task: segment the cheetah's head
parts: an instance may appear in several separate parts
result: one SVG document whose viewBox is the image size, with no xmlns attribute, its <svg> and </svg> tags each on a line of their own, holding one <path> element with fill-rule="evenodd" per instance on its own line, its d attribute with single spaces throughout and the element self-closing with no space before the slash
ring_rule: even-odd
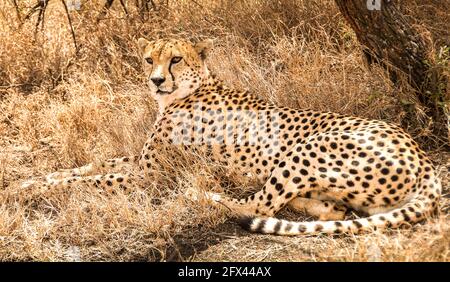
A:
<svg viewBox="0 0 450 282">
<path fill-rule="evenodd" d="M 206 54 L 212 46 L 212 40 L 207 40 L 194 44 L 187 41 L 175 39 L 163 39 L 152 41 L 143 38 L 139 38 L 138 43 L 144 63 L 144 70 L 147 77 L 152 96 L 158 103 L 161 111 L 176 99 L 184 98 L 193 92 L 199 87 L 203 80 L 209 76 L 209 72 L 206 66 L 205 61 Z"/>
</svg>

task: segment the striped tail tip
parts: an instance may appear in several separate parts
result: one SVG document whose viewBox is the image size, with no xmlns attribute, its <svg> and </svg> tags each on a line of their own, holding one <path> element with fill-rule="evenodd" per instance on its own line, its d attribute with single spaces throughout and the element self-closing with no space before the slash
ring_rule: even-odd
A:
<svg viewBox="0 0 450 282">
<path fill-rule="evenodd" d="M 242 216 L 238 221 L 240 226 L 244 229 L 250 232 L 256 233 L 269 234 L 278 234 L 282 225 L 283 221 L 275 218 L 261 218 L 254 216 Z"/>
<path fill-rule="evenodd" d="M 253 232 L 252 225 L 254 221 L 255 217 L 249 216 L 243 216 L 238 219 L 238 223 L 241 227 L 247 231 Z"/>
</svg>

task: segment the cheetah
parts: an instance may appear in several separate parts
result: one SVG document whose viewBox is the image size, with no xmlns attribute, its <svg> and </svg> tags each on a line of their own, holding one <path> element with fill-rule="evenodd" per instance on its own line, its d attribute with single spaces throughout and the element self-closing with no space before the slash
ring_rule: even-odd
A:
<svg viewBox="0 0 450 282">
<path fill-rule="evenodd" d="M 187 150 L 198 148 L 205 148 L 212 161 L 227 165 L 231 169 L 255 176 L 262 185 L 262 189 L 244 199 L 237 199 L 221 194 L 207 192 L 206 197 L 214 204 L 223 204 L 237 216 L 242 227 L 253 232 L 282 235 L 357 233 L 377 229 L 392 228 L 421 221 L 437 214 L 441 190 L 441 184 L 430 160 L 413 139 L 398 126 L 387 122 L 343 115 L 336 113 L 276 106 L 248 92 L 232 89 L 210 72 L 205 61 L 212 47 L 212 40 L 195 43 L 178 39 L 147 40 L 141 37 L 137 43 L 152 97 L 158 104 L 159 112 L 152 132 L 139 155 L 107 160 L 77 168 L 59 171 L 48 175 L 44 184 L 48 188 L 59 186 L 68 187 L 81 183 L 90 183 L 105 189 L 128 189 L 136 179 L 150 178 L 157 162 L 156 158 L 159 153 L 156 144 L 179 146 Z M 286 206 L 296 211 L 304 212 L 315 217 L 315 221 L 297 222 L 278 219 L 273 216 Z M 121 168 L 129 165 L 138 167 L 139 174 L 124 173 L 94 174 L 103 168 Z M 345 220 L 348 209 L 362 213 L 365 217 Z"/>
</svg>

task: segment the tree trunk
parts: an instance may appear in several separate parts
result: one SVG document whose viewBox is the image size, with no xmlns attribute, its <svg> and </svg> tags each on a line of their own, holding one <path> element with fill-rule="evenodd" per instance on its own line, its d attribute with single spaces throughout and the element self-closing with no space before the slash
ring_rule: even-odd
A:
<svg viewBox="0 0 450 282">
<path fill-rule="evenodd" d="M 437 138 L 439 145 L 449 145 L 448 116 L 445 101 L 447 82 L 442 69 L 432 65 L 433 58 L 429 56 L 430 50 L 425 42 L 406 20 L 404 16 L 397 7 L 399 1 L 393 0 L 335 0 L 340 11 L 356 34 L 358 40 L 363 46 L 363 51 L 369 63 L 378 63 L 384 66 L 389 66 L 390 77 L 393 83 L 397 82 L 398 75 L 402 73 L 408 75 L 409 84 L 416 90 L 417 98 L 424 107 L 426 115 L 432 118 L 433 124 L 433 135 Z M 421 141 L 427 142 L 429 147 L 430 138 Z"/>
</svg>

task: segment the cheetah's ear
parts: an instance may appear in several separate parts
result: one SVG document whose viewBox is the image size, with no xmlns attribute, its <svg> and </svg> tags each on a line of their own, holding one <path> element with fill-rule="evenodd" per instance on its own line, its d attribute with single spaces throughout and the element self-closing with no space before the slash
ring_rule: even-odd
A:
<svg viewBox="0 0 450 282">
<path fill-rule="evenodd" d="M 204 60 L 210 49 L 212 49 L 213 45 L 213 40 L 209 39 L 202 41 L 195 44 L 194 47 L 196 51 L 199 55 L 202 60 Z"/>
<path fill-rule="evenodd" d="M 145 50 L 145 49 L 150 43 L 151 42 L 144 38 L 139 38 L 138 41 L 139 51 L 140 49 L 141 54 L 143 54 Z"/>
</svg>

